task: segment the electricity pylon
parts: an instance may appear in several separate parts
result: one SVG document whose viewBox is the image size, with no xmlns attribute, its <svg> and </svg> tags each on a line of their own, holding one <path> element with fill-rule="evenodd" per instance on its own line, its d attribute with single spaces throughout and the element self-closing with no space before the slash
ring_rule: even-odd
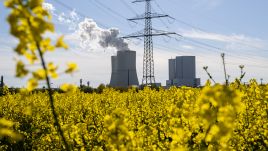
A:
<svg viewBox="0 0 268 151">
<path fill-rule="evenodd" d="M 144 37 L 144 47 L 143 66 L 143 75 L 142 84 L 152 86 L 150 85 L 155 84 L 154 68 L 153 49 L 153 41 L 152 37 L 155 36 L 168 35 L 173 34 L 177 34 L 174 32 L 169 32 L 158 30 L 153 29 L 152 24 L 152 19 L 154 18 L 169 17 L 169 16 L 164 14 L 152 13 L 151 10 L 151 1 L 153 0 L 137 0 L 132 3 L 145 2 L 145 13 L 134 18 L 128 19 L 130 21 L 141 20 L 145 20 L 145 26 L 144 30 L 134 33 L 124 37 L 121 37 L 126 39 L 129 38 L 135 38 Z"/>
</svg>

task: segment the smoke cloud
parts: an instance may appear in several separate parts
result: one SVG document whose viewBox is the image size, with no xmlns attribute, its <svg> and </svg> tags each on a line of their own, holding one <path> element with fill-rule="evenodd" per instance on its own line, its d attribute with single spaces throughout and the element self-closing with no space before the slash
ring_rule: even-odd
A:
<svg viewBox="0 0 268 151">
<path fill-rule="evenodd" d="M 47 10 L 55 17 L 56 17 L 57 21 L 68 26 L 69 30 L 74 31 L 73 36 L 76 38 L 78 35 L 80 43 L 80 47 L 86 49 L 90 48 L 91 50 L 93 49 L 106 48 L 116 48 L 116 50 L 125 50 L 125 51 L 129 50 L 128 43 L 124 41 L 125 40 L 119 37 L 120 33 L 119 29 L 114 28 L 106 29 L 100 28 L 97 24 L 93 19 L 85 18 L 82 22 L 80 16 L 77 14 L 75 10 L 72 11 L 68 13 L 60 12 L 58 12 L 54 6 L 50 3 L 43 3 L 43 8 Z"/>
<path fill-rule="evenodd" d="M 117 49 L 118 50 L 129 50 L 128 43 L 125 42 L 124 39 L 120 38 L 119 36 L 120 32 L 119 30 L 115 28 L 105 29 L 100 28 L 94 20 L 87 18 L 85 18 L 84 21 L 80 22 L 78 26 L 78 31 L 81 41 L 82 45 L 84 46 L 91 45 L 89 44 L 93 41 L 97 41 L 100 47 L 101 46 L 103 48 L 113 47 Z"/>
<path fill-rule="evenodd" d="M 129 50 L 128 44 L 121 38 L 118 38 L 119 34 L 119 30 L 114 28 L 110 29 L 106 31 L 103 31 L 100 36 L 101 37 L 99 43 L 101 46 L 105 48 L 110 47 L 114 47 L 118 50 Z"/>
</svg>

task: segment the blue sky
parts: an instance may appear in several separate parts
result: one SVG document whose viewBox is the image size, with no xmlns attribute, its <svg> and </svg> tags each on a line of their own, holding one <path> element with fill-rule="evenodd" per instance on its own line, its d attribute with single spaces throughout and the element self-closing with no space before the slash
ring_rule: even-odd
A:
<svg viewBox="0 0 268 151">
<path fill-rule="evenodd" d="M 186 37 L 183 39 L 176 37 L 172 38 L 162 37 L 158 37 L 154 38 L 154 44 L 155 72 L 156 80 L 165 85 L 165 82 L 168 78 L 168 59 L 180 55 L 195 55 L 197 59 L 197 77 L 200 77 L 203 83 L 208 77 L 201 67 L 206 66 L 217 82 L 224 82 L 224 77 L 220 54 L 222 52 L 226 53 L 227 71 L 232 79 L 239 76 L 240 72 L 238 66 L 241 64 L 245 65 L 246 76 L 245 80 L 263 78 L 265 82 L 268 82 L 268 22 L 267 18 L 268 10 L 268 0 L 262 0 L 254 1 L 250 0 L 157 0 L 151 4 L 154 12 L 165 13 L 177 19 L 175 20 L 169 19 L 153 20 L 154 28 L 176 32 Z M 88 47 L 81 47 L 81 42 L 78 35 L 79 27 L 79 23 L 83 22 L 85 17 L 93 19 L 102 30 L 106 30 L 109 28 L 116 28 L 120 30 L 120 37 L 142 29 L 142 21 L 137 24 L 129 22 L 125 19 L 134 17 L 138 14 L 144 13 L 144 3 L 132 4 L 130 0 L 59 0 L 61 3 L 51 0 L 44 1 L 52 6 L 53 20 L 56 26 L 56 34 L 49 34 L 52 38 L 64 34 L 67 42 L 70 46 L 70 50 L 66 52 L 60 50 L 53 54 L 48 54 L 48 60 L 54 61 L 63 67 L 66 62 L 71 61 L 77 62 L 79 66 L 79 71 L 71 76 L 62 76 L 58 79 L 53 81 L 55 87 L 65 82 L 78 84 L 80 78 L 90 82 L 92 86 L 96 86 L 102 83 L 108 84 L 110 79 L 111 69 L 110 57 L 116 53 L 115 48 L 102 48 L 98 46 L 96 42 L 92 41 Z M 20 87 L 25 85 L 26 79 L 18 79 L 14 77 L 15 65 L 15 60 L 19 58 L 12 50 L 16 46 L 16 41 L 13 37 L 9 36 L 9 27 L 5 20 L 9 11 L 0 4 L 0 75 L 4 75 L 6 84 L 10 86 Z M 139 79 L 141 82 L 142 69 L 143 41 L 137 40 L 130 40 L 129 45 L 130 49 L 137 51 L 137 67 Z"/>
</svg>

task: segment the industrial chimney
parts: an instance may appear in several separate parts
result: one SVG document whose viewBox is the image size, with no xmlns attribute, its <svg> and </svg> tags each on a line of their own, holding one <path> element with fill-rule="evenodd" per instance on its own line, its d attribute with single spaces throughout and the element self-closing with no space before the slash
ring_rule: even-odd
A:
<svg viewBox="0 0 268 151">
<path fill-rule="evenodd" d="M 2 75 L 1 78 L 0 87 L 4 87 L 4 77 Z"/>
<path fill-rule="evenodd" d="M 123 87 L 125 88 L 131 86 L 138 86 L 139 84 L 136 69 L 136 53 L 135 51 L 131 51 L 127 50 L 129 51 L 117 51 L 117 56 L 113 56 L 111 57 L 112 67 L 112 71 L 110 83 L 110 86 L 115 87 Z"/>
</svg>

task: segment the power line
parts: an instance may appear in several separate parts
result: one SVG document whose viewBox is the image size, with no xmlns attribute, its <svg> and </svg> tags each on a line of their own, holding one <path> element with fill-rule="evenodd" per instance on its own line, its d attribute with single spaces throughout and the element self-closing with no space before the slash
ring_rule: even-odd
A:
<svg viewBox="0 0 268 151">
<path fill-rule="evenodd" d="M 212 45 L 201 42 L 187 38 L 187 41 L 189 41 L 195 43 L 199 45 L 201 45 L 217 50 L 217 52 L 221 52 L 219 51 L 224 49 L 221 49 Z M 58 0 L 55 0 L 55 2 L 62 6 L 71 11 L 73 11 L 73 8 Z M 77 11 L 77 14 L 85 18 L 88 18 L 86 17 L 88 16 L 83 13 L 79 11 Z M 108 26 L 101 23 L 97 21 L 99 25 L 105 28 L 109 28 Z M 247 58 L 249 57 L 245 57 L 246 59 L 252 62 L 254 61 L 250 60 L 248 59 L 252 57 Z M 242 56 L 238 56 L 237 58 L 241 58 L 242 60 Z M 198 27 L 193 26 L 192 27 L 196 29 Z M 185 36 L 183 40 L 185 40 L 186 39 Z M 189 25 L 191 26 L 190 23 Z M 234 55 L 229 55 L 232 56 Z M 121 17 L 123 17 L 122 15 Z M 234 57 L 236 57 L 235 55 Z"/>
<path fill-rule="evenodd" d="M 184 24 L 196 29 L 200 30 L 201 31 L 205 31 L 201 29 L 200 28 L 187 23 L 179 20 L 178 19 L 174 19 L 177 21 Z M 68 9 L 68 10 L 72 11 L 74 9 L 69 6 L 57 0 L 54 1 L 61 5 Z M 201 44 L 206 46 L 211 47 L 217 50 L 221 50 L 218 48 L 213 46 L 198 42 L 199 41 L 194 41 L 196 43 Z M 114 12 L 114 14 L 116 14 L 122 18 L 126 18 L 124 16 L 120 15 L 111 9 L 108 8 L 106 8 L 112 12 Z M 86 17 L 84 18 L 88 17 L 82 13 L 78 11 L 76 12 L 81 16 Z M 255 67 L 267 68 L 267 66 L 260 66 L 256 65 Z M 100 23 L 97 23 L 106 28 L 108 28 L 107 26 Z M 193 40 L 189 40 L 191 41 L 193 42 Z M 258 49 L 257 47 L 254 48 Z M 125 2 L 122 0 L 121 0 L 121 1 Z M 154 1 L 154 2 L 158 3 L 155 1 Z M 159 8 L 161 8 L 160 6 Z M 252 64 L 251 66 L 253 66 Z"/>
<path fill-rule="evenodd" d="M 58 0 L 54 0 L 56 3 L 60 5 L 66 9 L 70 11 L 73 11 L 74 9 L 66 4 Z M 102 23 L 95 19 L 94 20 L 100 27 L 108 29 L 110 28 L 106 25 Z M 76 10 L 77 14 L 82 17 L 87 18 L 92 18 L 90 17 L 89 17 L 83 13 L 79 11 Z M 125 33 L 121 32 L 123 35 L 127 35 Z M 129 41 L 133 41 L 131 40 L 129 39 Z"/>
<path fill-rule="evenodd" d="M 91 0 L 94 1 L 96 4 L 98 4 L 94 6 L 96 6 L 100 8 L 100 9 L 104 8 L 107 9 L 103 11 L 106 11 L 107 10 L 116 16 L 120 17 L 121 18 L 126 21 L 129 21 L 128 19 L 116 11 L 109 7 L 103 3 L 99 2 L 101 1 L 95 0 Z M 138 23 L 134 21 L 130 21 L 132 22 L 136 24 L 138 24 Z M 99 5 L 103 8 L 101 8 L 98 6 L 97 5 Z M 118 20 L 118 21 L 122 23 L 121 20 Z M 128 25 L 132 27 L 130 24 Z M 106 13 L 109 14 L 110 16 L 110 13 Z"/>
<path fill-rule="evenodd" d="M 136 15 L 138 15 L 138 14 L 129 4 L 128 6 L 128 2 L 127 4 L 124 0 L 120 0 L 130 11 Z"/>
<path fill-rule="evenodd" d="M 257 63 L 259 62 L 257 62 L 249 59 L 252 59 L 252 57 L 250 57 L 238 55 L 228 54 L 230 53 L 226 50 L 222 48 L 222 49 L 212 45 L 197 41 L 192 39 L 187 38 L 183 37 L 185 38 L 181 40 L 186 40 L 194 43 L 208 47 L 213 49 L 217 51 L 216 52 L 221 53 L 225 53 L 230 56 L 237 58 L 239 58 L 245 60 L 245 59 L 252 62 Z M 206 50 L 210 51 L 209 49 Z M 212 51 L 214 52 L 216 51 Z"/>
<path fill-rule="evenodd" d="M 254 66 L 254 64 L 250 64 L 246 63 L 247 64 L 240 63 L 230 62 L 228 60 L 226 64 L 230 65 L 234 65 L 238 66 L 242 64 L 246 66 L 254 67 L 259 68 L 266 68 L 267 70 L 268 66 L 259 65 L 255 64 Z M 166 45 L 156 44 L 155 45 L 160 47 L 157 48 L 161 47 L 160 49 L 162 48 L 163 50 L 163 48 L 167 50 L 176 50 L 184 53 L 185 54 L 189 55 L 191 54 L 183 50 L 177 48 L 171 47 L 167 47 Z M 207 59 L 207 56 L 205 55 L 200 54 L 196 55 L 204 59 Z M 219 58 L 220 60 L 220 57 Z"/>
<path fill-rule="evenodd" d="M 141 15 L 134 18 L 128 20 L 144 20 L 145 22 L 145 26 L 143 32 L 141 31 L 138 32 L 122 38 L 131 38 L 144 37 L 144 49 L 143 68 L 143 76 L 142 83 L 146 85 L 150 85 L 155 84 L 154 68 L 153 49 L 153 41 L 152 37 L 154 36 L 167 35 L 171 34 L 175 34 L 176 33 L 167 32 L 163 32 L 159 30 L 154 30 L 153 31 L 152 23 L 152 19 L 155 18 L 168 17 L 168 15 L 153 13 L 152 14 L 151 0 L 137 0 L 132 3 L 143 2 L 145 3 L 145 13 Z"/>
<path fill-rule="evenodd" d="M 180 20 L 176 18 L 172 18 L 179 23 L 183 24 L 187 26 L 197 30 L 200 31 L 208 33 L 210 33 L 210 32 L 204 29 L 191 24 L 184 21 Z M 249 47 L 254 48 L 260 51 L 267 52 L 268 52 L 268 50 L 265 50 L 255 46 L 247 43 L 245 42 L 242 41 L 244 40 L 236 39 L 239 40 L 235 42 L 241 45 L 245 45 Z M 159 9 L 164 13 L 165 13 L 165 12 L 157 2 L 158 1 L 154 1 L 154 2 Z"/>
<path fill-rule="evenodd" d="M 162 18 L 159 18 L 159 19 L 163 25 L 164 25 L 167 30 L 169 30 L 169 26 L 164 22 Z M 156 13 L 156 12 L 153 8 L 152 6 L 152 11 Z"/>
<path fill-rule="evenodd" d="M 223 50 L 220 48 L 215 46 L 202 42 L 191 39 L 188 38 L 183 36 L 183 39 L 181 40 L 185 40 L 196 43 L 200 45 L 201 45 L 215 49 L 217 52 L 221 53 L 223 52 L 219 50 Z"/>
<path fill-rule="evenodd" d="M 243 64 L 244 65 L 247 67 L 251 67 L 260 68 L 267 69 L 268 67 L 268 66 L 255 65 L 249 64 Z M 226 62 L 226 64 L 236 66 L 242 65 L 241 64 L 232 62 Z"/>
<path fill-rule="evenodd" d="M 128 20 L 128 19 L 119 13 L 115 11 L 103 3 L 99 2 L 101 1 L 94 0 L 90 0 L 93 1 L 109 11 L 117 16 L 126 20 Z M 169 29 L 168 25 L 164 22 L 162 18 L 159 18 L 163 25 L 168 29 Z M 123 0 L 121 0 L 126 7 L 127 5 L 128 9 L 130 6 Z M 139 23 L 140 22 L 134 22 L 137 24 L 141 26 L 145 26 L 144 25 Z M 135 14 L 137 14 L 132 8 L 129 10 L 133 10 Z M 153 8 L 151 9 L 155 12 Z M 135 21 L 131 20 L 129 20 L 133 22 Z M 97 7 L 99 7 L 98 5 Z"/>
<path fill-rule="evenodd" d="M 93 4 L 101 10 L 103 11 L 101 12 L 104 12 L 110 16 L 113 16 L 115 20 L 116 20 L 122 24 L 124 24 L 122 21 L 122 20 L 118 19 L 118 17 L 121 18 L 125 19 L 124 20 L 127 19 L 119 15 L 110 9 L 107 9 L 109 8 L 105 6 L 97 1 L 93 0 L 90 0 L 92 4 Z"/>
<path fill-rule="evenodd" d="M 197 40 L 192 40 L 188 38 L 187 38 L 184 36 L 183 36 L 185 41 L 186 38 L 186 40 L 191 41 L 195 43 L 202 44 L 200 45 L 205 45 L 205 46 L 213 48 L 217 50 L 224 50 L 222 49 L 221 49 L 212 45 L 196 41 Z M 172 19 L 177 20 L 175 21 L 179 22 L 191 27 L 192 28 L 196 29 L 203 32 L 207 32 L 206 31 L 198 27 L 192 25 L 183 21 L 179 20 L 175 18 Z M 166 12 L 160 7 L 160 5 L 156 2 L 158 1 L 154 1 L 157 7 L 164 13 Z"/>
<path fill-rule="evenodd" d="M 128 5 L 124 0 L 120 0 L 128 9 L 129 7 L 129 10 L 133 12 L 135 14 L 137 15 L 135 16 L 138 16 L 137 12 Z M 163 25 L 168 29 L 169 29 L 168 25 L 164 22 L 162 18 L 159 18 Z M 145 26 L 144 25 L 139 23 L 140 22 L 134 22 L 137 24 L 141 26 Z M 155 12 L 152 6 L 151 10 L 152 9 L 154 13 L 156 12 L 156 10 Z M 166 17 L 170 17 L 170 18 L 172 17 L 168 16 Z M 132 19 L 131 21 L 133 21 Z"/>
<path fill-rule="evenodd" d="M 259 62 L 257 62 L 254 60 L 252 60 L 252 57 L 242 56 L 241 57 L 238 53 L 238 55 L 228 54 L 230 53 L 226 51 L 226 50 L 212 45 L 202 42 L 187 38 L 182 36 L 181 39 L 181 40 L 191 42 L 191 45 L 193 45 L 197 47 L 202 48 L 201 50 L 202 52 L 202 49 L 206 49 L 204 50 L 209 51 L 215 53 L 222 54 L 220 53 L 225 53 L 229 56 L 236 58 L 238 58 L 242 60 L 246 60 L 250 62 L 259 64 Z M 169 48 L 166 46 L 166 48 L 170 49 L 171 51 L 171 49 L 175 49 L 177 48 L 173 48 L 169 47 Z M 169 38 L 173 38 L 175 39 L 177 38 L 171 37 Z M 159 44 L 155 44 L 158 45 L 159 47 Z M 164 47 L 163 45 L 162 47 Z"/>
<path fill-rule="evenodd" d="M 210 47 L 216 50 L 217 50 L 218 53 L 219 51 L 220 50 L 224 51 L 224 49 L 221 49 L 212 45 L 196 41 L 197 40 L 192 40 L 188 38 L 185 38 L 185 35 L 183 40 L 187 40 L 198 44 L 201 45 L 199 44 L 206 46 L 206 47 Z M 207 31 L 196 26 L 190 24 L 181 20 L 174 18 L 172 18 L 176 21 L 190 27 L 199 31 L 206 32 L 207 32 Z M 154 2 L 159 9 L 164 13 L 166 13 L 160 6 L 157 2 L 158 1 L 154 1 Z M 244 56 L 246 57 L 242 57 L 247 59 L 249 59 L 247 60 L 252 59 L 251 55 L 250 57 Z M 242 58 L 240 55 L 239 58 Z M 255 61 L 251 61 L 251 62 L 255 62 L 256 63 Z M 236 57 L 238 56 L 233 56 L 235 57 Z M 238 41 L 237 43 L 239 43 Z M 234 55 L 230 55 L 232 56 Z M 226 50 L 225 51 L 226 53 Z"/>
<path fill-rule="evenodd" d="M 90 0 L 93 1 L 105 8 L 109 11 L 117 16 L 119 16 L 119 17 L 124 19 L 124 20 L 128 19 L 119 13 L 115 11 L 101 2 L 102 1 L 94 0 Z"/>
<path fill-rule="evenodd" d="M 55 2 L 65 8 L 70 11 L 73 11 L 74 9 L 66 4 L 58 0 L 54 0 Z M 100 27 L 108 29 L 110 28 L 106 25 L 102 23 L 95 19 L 93 20 L 96 21 L 99 26 L 100 24 Z M 89 17 L 83 13 L 79 11 L 76 10 L 77 14 L 82 17 L 87 18 L 91 18 Z M 121 32 L 123 35 L 127 35 L 125 33 Z M 130 40 L 129 38 L 128 40 L 132 42 L 131 38 Z M 138 25 L 140 25 L 139 23 Z"/>
<path fill-rule="evenodd" d="M 73 8 L 58 0 L 54 0 L 55 2 L 65 8 L 70 11 L 71 11 L 75 10 Z M 88 16 L 81 12 L 76 10 L 76 13 L 80 16 L 84 17 L 85 18 L 90 18 Z M 110 28 L 109 27 L 99 21 L 95 19 L 94 19 L 98 24 L 99 25 L 102 27 L 106 28 Z"/>
<path fill-rule="evenodd" d="M 242 56 L 237 55 L 229 54 L 229 52 L 226 52 L 226 50 L 220 48 L 206 43 L 197 41 L 192 39 L 187 38 L 182 36 L 182 40 L 191 42 L 192 43 L 199 44 L 194 46 L 196 46 L 200 48 L 206 49 L 208 51 L 215 52 L 213 53 L 218 52 L 220 54 L 224 52 L 225 53 L 230 56 L 235 58 L 239 58 L 243 60 L 246 60 L 250 62 L 257 63 L 257 64 L 260 63 L 252 60 L 251 61 L 252 57 Z M 205 46 L 206 47 L 201 47 L 201 46 Z M 170 38 L 174 38 L 174 39 L 176 38 L 172 37 Z M 210 48 L 212 49 L 207 49 Z"/>
</svg>

